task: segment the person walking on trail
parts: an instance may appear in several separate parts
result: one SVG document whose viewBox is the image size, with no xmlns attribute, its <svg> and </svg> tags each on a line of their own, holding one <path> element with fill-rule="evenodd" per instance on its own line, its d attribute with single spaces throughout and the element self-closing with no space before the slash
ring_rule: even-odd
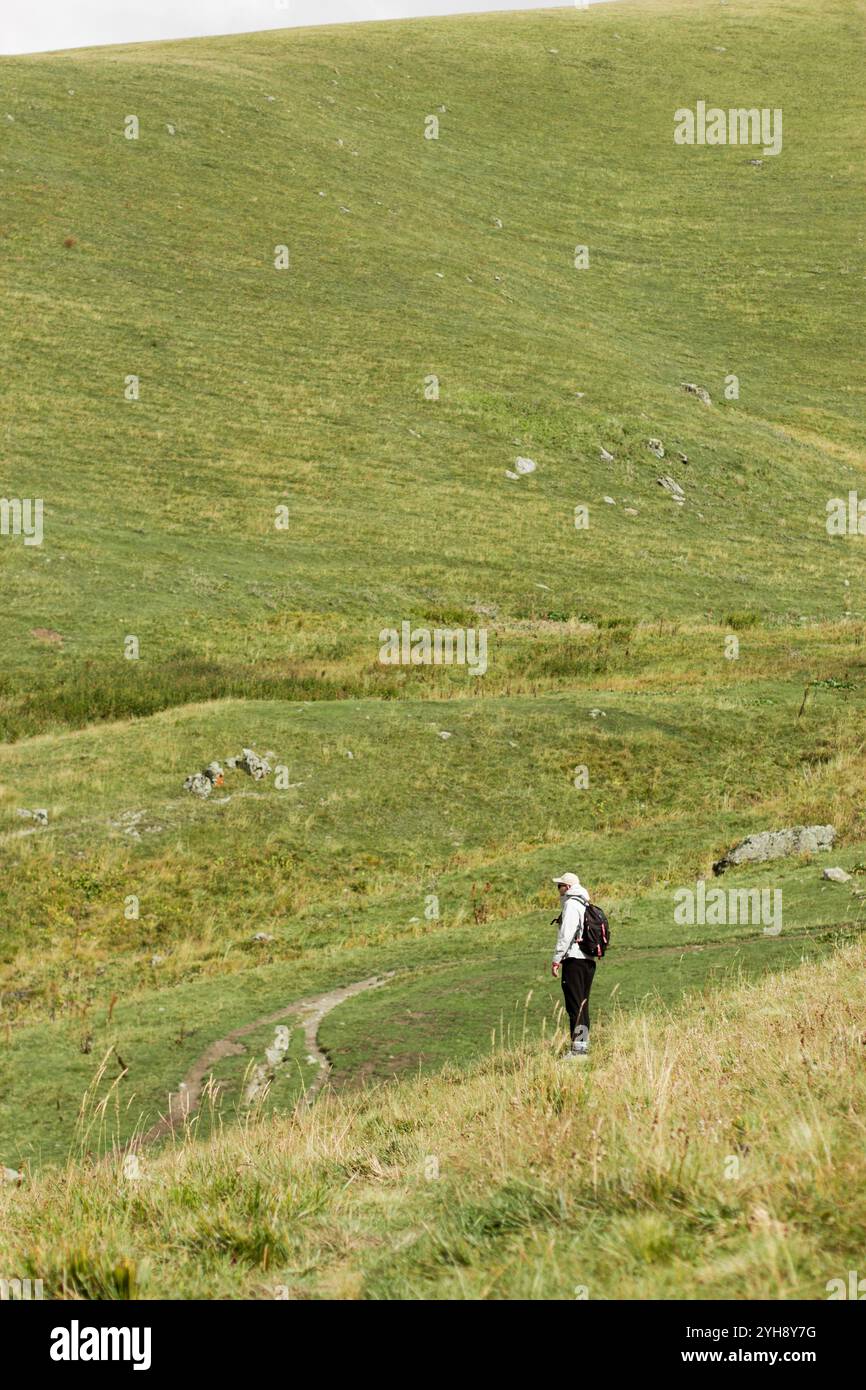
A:
<svg viewBox="0 0 866 1390">
<path fill-rule="evenodd" d="M 590 1020 L 589 1011 L 589 996 L 596 968 L 596 959 L 582 951 L 580 945 L 589 897 L 577 874 L 568 872 L 554 879 L 560 895 L 561 913 L 554 921 L 558 926 L 558 933 L 552 961 L 552 973 L 555 979 L 561 974 L 561 982 L 570 1026 L 571 1046 L 566 1057 L 582 1056 L 588 1053 Z"/>
</svg>

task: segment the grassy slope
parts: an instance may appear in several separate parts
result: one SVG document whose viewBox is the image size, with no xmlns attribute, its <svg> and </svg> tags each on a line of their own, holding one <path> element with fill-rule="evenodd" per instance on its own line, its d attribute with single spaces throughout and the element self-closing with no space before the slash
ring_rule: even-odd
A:
<svg viewBox="0 0 866 1390">
<path fill-rule="evenodd" d="M 8 415 L 4 485 L 12 495 L 47 499 L 45 547 L 2 546 L 0 564 L 17 604 L 1 614 L 7 727 L 11 732 L 235 689 L 395 688 L 393 672 L 376 666 L 377 632 L 387 622 L 485 605 L 511 620 L 552 612 L 691 615 L 745 608 L 812 617 L 865 612 L 850 543 L 827 540 L 824 502 L 861 478 L 862 328 L 858 234 L 864 208 L 857 164 L 859 6 L 753 3 L 680 5 L 659 3 L 227 38 L 3 60 L 12 121 L 3 126 L 4 254 L 13 289 L 2 350 Z M 672 112 L 702 92 L 712 101 L 784 108 L 784 153 L 752 168 L 749 149 L 675 148 Z M 657 463 L 644 444 L 661 435 L 690 498 L 679 510 L 656 484 Z M 504 477 L 518 452 L 536 458 L 539 472 L 515 485 Z M 708 410 L 679 389 L 683 379 L 706 383 L 716 403 Z M 134 670 L 121 657 L 125 634 L 138 634 L 144 656 Z M 724 401 L 723 377 L 734 370 L 743 384 L 739 402 Z M 30 638 L 35 626 L 59 630 L 62 651 Z M 575 502 L 592 507 L 588 534 L 570 525 Z M 274 271 L 273 247 L 290 245 L 292 270 Z M 440 401 L 422 399 L 426 373 L 441 377 Z M 590 245 L 590 270 L 572 268 L 575 243 Z M 124 401 L 123 378 L 141 376 L 141 400 Z M 422 139 L 426 114 L 440 115 L 440 140 Z M 273 530 L 274 507 L 289 504 L 290 531 Z M 126 113 L 140 117 L 139 141 L 122 138 Z"/>
<path fill-rule="evenodd" d="M 677 1019 L 620 1019 L 588 1066 L 563 1067 L 548 1046 L 519 1045 L 470 1069 L 377 1090 L 363 1097 L 326 1098 L 310 1111 L 229 1132 L 204 1146 L 190 1140 L 143 1165 L 139 1179 L 129 1179 L 113 1164 L 49 1174 L 31 1190 L 0 1190 L 0 1264 L 45 1280 L 46 1297 L 455 1298 L 671 1298 L 824 1298 L 828 1281 L 857 1266 L 865 1216 L 862 1177 L 862 1115 L 866 1094 L 862 1056 L 866 954 L 861 943 L 824 961 L 695 1005 Z"/>
<path fill-rule="evenodd" d="M 212 1037 L 312 992 L 394 968 L 394 983 L 329 1015 L 321 1032 L 343 1083 L 478 1057 L 491 1034 L 554 1028 L 559 990 L 546 978 L 549 875 L 572 861 L 613 910 L 617 942 L 595 991 L 605 1028 L 608 1000 L 650 1015 L 694 989 L 823 954 L 860 927 L 857 893 L 821 885 L 818 864 L 777 865 L 730 882 L 784 887 L 786 933 L 772 942 L 753 929 L 676 928 L 670 899 L 736 837 L 771 824 L 833 820 L 845 838 L 834 862 L 863 861 L 863 603 L 857 540 L 828 540 L 824 501 L 858 485 L 863 463 L 859 231 L 863 205 L 853 157 L 861 12 L 846 5 L 666 3 L 317 31 L 3 60 L 16 95 L 3 130 L 3 185 L 12 193 L 0 241 L 13 280 L 12 323 L 0 343 L 9 409 L 2 492 L 46 497 L 46 545 L 0 544 L 2 650 L 0 767 L 2 1084 L 0 1160 L 38 1162 L 66 1154 L 82 1094 L 105 1052 L 130 1066 L 104 1123 L 121 1136 L 150 1119 Z M 720 103 L 784 106 L 785 153 L 754 169 L 751 150 L 674 149 L 672 111 L 703 96 Z M 475 625 L 491 629 L 489 674 L 378 667 L 378 630 L 403 618 Z M 274 749 L 296 787 L 232 783 L 230 803 L 199 805 L 179 791 L 184 774 L 245 744 Z M 23 836 L 18 806 L 48 807 L 50 829 Z M 272 1099 L 290 1106 L 306 1070 L 295 1034 L 296 1067 Z M 665 470 L 682 480 L 689 501 L 676 509 L 654 480 Z M 691 461 L 659 465 L 644 445 L 653 434 Z M 512 484 L 504 475 L 518 453 L 536 458 L 539 472 Z M 246 1059 L 222 1064 L 230 1114 Z M 416 923 L 429 891 L 440 894 L 442 920 Z M 709 386 L 711 410 L 681 392 L 684 378 Z M 292 271 L 272 270 L 273 246 L 290 243 Z M 141 374 L 142 400 L 122 400 L 125 373 Z M 590 532 L 571 526 L 574 503 L 590 503 Z M 142 661 L 122 660 L 126 632 L 141 637 Z M 591 245 L 590 271 L 571 268 L 576 242 Z M 423 375 L 441 376 L 441 400 L 423 401 Z M 725 372 L 741 376 L 741 400 L 722 399 Z M 739 661 L 721 655 L 731 626 L 742 635 Z M 143 122 L 138 143 L 121 138 L 127 112 Z M 421 138 L 427 113 L 440 113 L 440 141 Z M 288 502 L 290 531 L 273 531 L 274 507 Z M 576 763 L 589 765 L 591 792 L 572 787 Z M 127 894 L 141 896 L 141 919 L 122 917 Z M 123 831 L 127 812 L 141 813 L 139 842 Z M 59 646 L 32 638 L 33 627 L 58 629 Z"/>
<path fill-rule="evenodd" d="M 740 681 L 728 691 L 605 692 L 605 718 L 592 719 L 586 694 L 444 702 L 228 703 L 170 711 L 148 720 L 38 738 L 0 750 L 0 779 L 7 789 L 4 847 L 10 867 L 1 889 L 6 922 L 0 973 L 8 1028 L 0 1116 L 7 1160 L 61 1158 L 70 1140 L 80 1098 L 98 1061 L 112 1045 L 127 1066 L 120 1134 L 156 1112 L 210 1039 L 308 994 L 393 968 L 399 977 L 379 994 L 350 1001 L 322 1025 L 339 1079 L 385 1074 L 475 1054 L 534 989 L 528 1024 L 552 1026 L 559 991 L 544 979 L 550 946 L 550 875 L 576 861 L 613 916 L 617 941 L 596 988 L 599 1006 L 611 990 L 631 1008 L 655 996 L 670 1001 L 710 978 L 775 967 L 800 956 L 804 931 L 817 938 L 807 949 L 826 948 L 822 928 L 861 921 L 861 901 L 846 887 L 822 885 L 818 863 L 773 864 L 730 876 L 725 883 L 783 889 L 784 938 L 766 939 L 759 926 L 676 926 L 671 891 L 705 872 L 728 843 L 750 830 L 773 824 L 833 820 L 848 843 L 833 858 L 851 868 L 864 859 L 862 704 L 860 688 L 816 690 L 798 720 L 799 684 Z M 230 776 L 225 803 L 195 801 L 178 790 L 184 771 L 249 739 L 289 767 L 287 790 Z M 49 828 L 32 834 L 11 811 L 15 803 L 47 807 Z M 590 788 L 578 791 L 571 780 L 577 762 L 589 768 Z M 124 918 L 124 899 L 134 892 L 141 902 L 138 920 Z M 123 829 L 129 811 L 140 813 L 138 841 Z M 440 900 L 437 921 L 423 916 L 430 892 Z"/>
</svg>

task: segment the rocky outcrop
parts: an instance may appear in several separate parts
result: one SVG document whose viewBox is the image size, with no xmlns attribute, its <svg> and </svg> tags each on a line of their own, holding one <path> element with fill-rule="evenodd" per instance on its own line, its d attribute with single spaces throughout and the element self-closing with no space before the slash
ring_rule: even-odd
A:
<svg viewBox="0 0 866 1390">
<path fill-rule="evenodd" d="M 834 845 L 836 831 L 832 825 L 799 826 L 783 830 L 761 832 L 750 836 L 737 844 L 712 866 L 714 874 L 719 875 L 730 867 L 750 863 L 760 863 L 795 854 L 816 853 L 828 850 Z"/>
<path fill-rule="evenodd" d="M 709 394 L 705 388 L 696 384 L 687 382 L 680 383 L 686 392 L 694 395 L 706 405 L 708 406 L 712 404 Z"/>
<path fill-rule="evenodd" d="M 201 771 L 186 778 L 183 785 L 184 789 L 202 798 L 210 796 L 214 787 L 223 787 L 225 779 L 222 765 L 217 761 L 212 761 Z M 228 758 L 226 762 L 227 769 L 244 771 L 255 780 L 261 780 L 270 774 L 271 766 L 266 757 L 259 757 L 252 748 L 243 748 L 241 755 Z"/>
</svg>

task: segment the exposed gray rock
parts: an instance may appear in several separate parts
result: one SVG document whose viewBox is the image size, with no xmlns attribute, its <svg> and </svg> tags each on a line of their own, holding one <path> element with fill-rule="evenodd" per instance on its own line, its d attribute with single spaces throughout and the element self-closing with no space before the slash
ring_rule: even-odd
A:
<svg viewBox="0 0 866 1390">
<path fill-rule="evenodd" d="M 199 772 L 186 778 L 183 784 L 184 789 L 200 797 L 206 797 L 210 796 L 214 784 L 204 772 Z"/>
<path fill-rule="evenodd" d="M 46 809 L 36 809 L 32 810 L 24 808 L 17 809 L 17 816 L 24 818 L 34 819 L 38 825 L 44 826 L 48 826 L 48 813 Z"/>
<path fill-rule="evenodd" d="M 845 883 L 851 881 L 852 875 L 844 870 L 840 867 L 830 867 L 823 870 L 823 879 L 838 883 Z"/>
<path fill-rule="evenodd" d="M 817 826 L 803 826 L 777 831 L 761 832 L 748 837 L 736 845 L 712 867 L 715 875 L 721 874 L 726 868 L 745 863 L 760 863 L 794 854 L 816 853 L 832 849 L 836 833 L 832 825 Z"/>
<path fill-rule="evenodd" d="M 2 1171 L 3 1173 L 3 1182 L 8 1183 L 22 1184 L 24 1176 L 23 1170 L 17 1170 L 4 1166 Z"/>
<path fill-rule="evenodd" d="M 667 475 L 658 477 L 657 481 L 672 497 L 674 501 L 681 505 L 685 502 L 685 495 L 682 488 L 674 479 Z"/>
<path fill-rule="evenodd" d="M 600 460 L 606 462 L 614 461 L 614 455 L 605 448 L 603 446 L 600 450 Z"/>
<path fill-rule="evenodd" d="M 183 784 L 185 789 L 201 797 L 206 797 L 210 795 L 213 788 L 224 786 L 224 776 L 223 769 L 219 762 L 213 760 L 202 771 L 187 778 Z"/>
<path fill-rule="evenodd" d="M 712 404 L 708 391 L 703 387 L 693 383 L 685 382 L 680 383 L 686 392 L 694 395 L 706 405 Z"/>
<path fill-rule="evenodd" d="M 665 455 L 664 445 L 660 439 L 652 438 L 647 441 L 647 447 L 659 458 L 663 458 Z"/>
<path fill-rule="evenodd" d="M 257 932 L 252 939 L 256 942 L 265 943 L 274 940 L 273 935 L 265 932 Z"/>
<path fill-rule="evenodd" d="M 271 767 L 267 759 L 259 757 L 251 748 L 244 748 L 240 759 L 235 760 L 235 765 L 238 769 L 246 772 L 255 780 L 261 780 L 271 773 Z"/>
</svg>

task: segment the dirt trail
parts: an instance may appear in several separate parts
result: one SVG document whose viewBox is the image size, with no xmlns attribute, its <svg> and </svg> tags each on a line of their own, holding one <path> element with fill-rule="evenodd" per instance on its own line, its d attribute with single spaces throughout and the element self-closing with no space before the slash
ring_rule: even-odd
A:
<svg viewBox="0 0 866 1390">
<path fill-rule="evenodd" d="M 380 986 L 394 975 L 391 971 L 312 997 L 299 1000 L 275 1012 L 258 1018 L 233 1030 L 211 1044 L 192 1066 L 176 1093 L 170 1094 L 168 1113 L 127 1148 L 137 1148 L 152 1144 L 170 1134 L 198 1109 L 207 1076 L 215 1064 L 225 1057 L 244 1054 L 247 1050 L 238 1040 L 264 1026 L 291 1017 L 297 1017 L 303 1029 L 309 1056 L 316 1059 L 318 1071 L 305 1096 L 307 1103 L 312 1103 L 331 1071 L 331 1063 L 318 1042 L 318 1028 L 323 1018 L 333 1009 L 349 998 L 363 991 Z"/>
</svg>

